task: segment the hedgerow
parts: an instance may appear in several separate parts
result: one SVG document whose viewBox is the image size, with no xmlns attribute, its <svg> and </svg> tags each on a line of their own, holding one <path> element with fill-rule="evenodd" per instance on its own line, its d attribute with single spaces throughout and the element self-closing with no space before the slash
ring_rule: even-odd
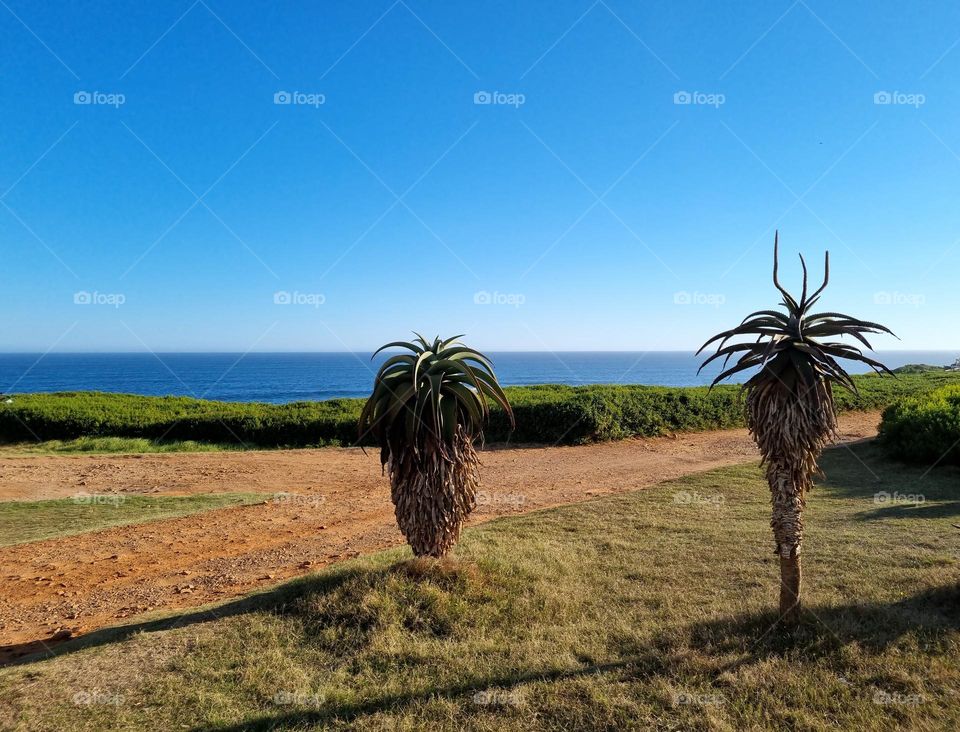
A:
<svg viewBox="0 0 960 732">
<path fill-rule="evenodd" d="M 950 385 L 937 390 L 926 396 L 907 399 L 889 406 L 884 411 L 880 431 L 880 442 L 887 454 L 894 458 L 908 462 L 928 464 L 949 464 L 960 465 L 960 385 Z"/>
<path fill-rule="evenodd" d="M 253 447 L 291 447 L 356 444 L 356 424 L 364 400 L 352 399 L 276 404 L 207 401 L 183 397 L 155 397 L 97 392 L 62 392 L 58 393 L 12 395 L 10 404 L 0 402 L 0 442 L 67 440 L 82 437 L 137 437 L 155 440 L 242 444 Z M 506 388 L 518 424 L 511 434 L 503 411 L 493 408 L 486 436 L 487 442 L 570 444 L 743 426 L 744 420 L 739 386 L 723 386 L 715 388 L 597 385 L 585 386 L 546 385 Z M 836 399 L 840 410 L 880 409 L 900 399 L 926 395 L 947 384 L 960 384 L 960 374 L 941 372 L 903 375 L 896 379 L 872 375 L 855 377 L 860 396 L 837 390 Z"/>
</svg>

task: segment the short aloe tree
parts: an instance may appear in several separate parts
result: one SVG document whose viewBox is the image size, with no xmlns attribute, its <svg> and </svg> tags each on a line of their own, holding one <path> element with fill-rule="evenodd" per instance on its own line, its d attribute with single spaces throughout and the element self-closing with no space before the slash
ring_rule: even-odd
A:
<svg viewBox="0 0 960 732">
<path fill-rule="evenodd" d="M 389 357 L 376 375 L 373 391 L 359 418 L 360 437 L 373 436 L 381 448 L 381 463 L 389 475 L 397 523 L 416 556 L 444 557 L 458 541 L 465 520 L 474 507 L 480 480 L 476 441 L 481 440 L 491 401 L 503 408 L 513 426 L 513 413 L 487 356 L 458 342 L 460 336 L 430 343 L 417 334 L 415 342 L 389 342 L 373 354 L 397 346 L 407 352 Z"/>
<path fill-rule="evenodd" d="M 803 537 L 803 513 L 805 497 L 818 470 L 817 461 L 826 442 L 835 435 L 837 420 L 832 388 L 835 384 L 856 393 L 856 384 L 836 359 L 844 359 L 865 363 L 878 373 L 892 373 L 882 364 L 864 355 L 860 349 L 847 342 L 823 340 L 847 336 L 872 349 L 864 334 L 892 333 L 887 327 L 834 312 L 811 313 L 829 281 L 829 252 L 826 256 L 823 285 L 808 295 L 806 266 L 802 256 L 803 288 L 798 301 L 778 281 L 778 236 L 775 236 L 773 282 L 783 297 L 783 310 L 760 310 L 749 315 L 738 327 L 722 332 L 707 341 L 697 353 L 719 340 L 716 353 L 706 359 L 701 367 L 722 357 L 724 369 L 710 386 L 747 369 L 759 369 L 745 384 L 748 427 L 760 450 L 772 499 L 772 525 L 781 572 L 780 612 L 786 623 L 796 623 L 800 613 L 801 570 L 800 554 Z M 726 343 L 741 336 L 750 338 L 747 342 Z M 737 354 L 736 364 L 727 369 L 728 361 Z"/>
</svg>

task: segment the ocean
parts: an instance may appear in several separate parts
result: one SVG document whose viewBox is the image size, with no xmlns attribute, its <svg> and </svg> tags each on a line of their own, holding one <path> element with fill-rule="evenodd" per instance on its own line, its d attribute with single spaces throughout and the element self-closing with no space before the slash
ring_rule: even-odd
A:
<svg viewBox="0 0 960 732">
<path fill-rule="evenodd" d="M 232 401 L 256 401 L 276 403 L 368 396 L 376 369 L 386 356 L 382 354 L 371 362 L 369 353 L 156 353 L 76 354 L 54 353 L 48 354 L 0 354 L 0 390 L 6 394 L 63 391 L 92 390 L 149 395 L 174 395 Z M 650 351 L 646 352 L 490 352 L 499 378 L 504 385 L 561 384 L 636 384 L 683 386 L 708 384 L 720 370 L 711 368 L 698 375 L 696 370 L 702 358 L 687 352 Z M 879 351 L 879 359 L 892 368 L 911 363 L 947 365 L 960 356 L 959 351 Z M 860 373 L 869 370 L 858 364 L 851 364 L 851 372 Z"/>
</svg>

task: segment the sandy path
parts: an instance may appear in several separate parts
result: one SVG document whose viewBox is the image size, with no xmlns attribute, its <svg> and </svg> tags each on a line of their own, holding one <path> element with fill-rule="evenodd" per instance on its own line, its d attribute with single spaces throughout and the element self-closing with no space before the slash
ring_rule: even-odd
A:
<svg viewBox="0 0 960 732">
<path fill-rule="evenodd" d="M 194 606 L 233 597 L 343 559 L 402 543 L 394 522 L 386 479 L 380 477 L 377 451 L 331 448 L 314 450 L 110 456 L 0 458 L 0 500 L 34 500 L 74 495 L 78 492 L 176 494 L 225 491 L 287 492 L 269 502 L 3 548 L 0 554 L 0 662 L 52 645 L 57 638 L 80 634 L 149 611 Z M 670 478 L 756 459 L 756 451 L 745 429 L 570 447 L 547 447 L 491 450 L 482 453 L 484 489 L 471 522 L 642 488 Z M 844 441 L 874 436 L 880 413 L 845 414 L 839 422 Z"/>
</svg>

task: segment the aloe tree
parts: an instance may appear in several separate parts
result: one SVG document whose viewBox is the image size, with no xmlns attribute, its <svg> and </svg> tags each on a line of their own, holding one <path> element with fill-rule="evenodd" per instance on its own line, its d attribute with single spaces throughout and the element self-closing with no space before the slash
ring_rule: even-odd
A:
<svg viewBox="0 0 960 732">
<path fill-rule="evenodd" d="M 806 263 L 800 255 L 804 281 L 800 300 L 795 299 L 778 281 L 778 235 L 775 235 L 773 283 L 782 296 L 782 310 L 762 310 L 749 314 L 739 326 L 715 335 L 700 348 L 699 353 L 718 340 L 717 352 L 705 360 L 701 368 L 722 357 L 724 369 L 710 386 L 747 369 L 759 369 L 745 384 L 748 427 L 761 452 L 772 497 L 772 527 L 781 569 L 780 612 L 787 624 L 797 622 L 800 612 L 801 572 L 800 554 L 803 537 L 803 512 L 806 492 L 811 488 L 821 450 L 835 433 L 837 422 L 832 388 L 834 384 L 856 393 L 856 384 L 836 359 L 862 362 L 878 373 L 893 374 L 883 364 L 864 355 L 859 348 L 847 342 L 823 340 L 847 336 L 873 350 L 864 334 L 892 333 L 887 327 L 834 312 L 811 313 L 829 281 L 829 252 L 826 253 L 823 285 L 808 295 Z M 745 342 L 726 343 L 743 335 L 751 339 Z M 739 360 L 727 370 L 728 361 L 737 354 Z"/>
<path fill-rule="evenodd" d="M 373 354 L 398 346 L 407 352 L 389 357 L 376 375 L 373 391 L 359 418 L 360 436 L 373 435 L 381 449 L 381 464 L 389 475 L 397 523 L 416 556 L 444 557 L 458 540 L 467 515 L 473 510 L 480 481 L 478 456 L 473 443 L 481 439 L 491 401 L 503 408 L 513 426 L 513 413 L 488 358 L 456 340 L 462 336 L 429 342 L 417 333 L 415 342 L 398 341 L 386 344 Z"/>
</svg>

